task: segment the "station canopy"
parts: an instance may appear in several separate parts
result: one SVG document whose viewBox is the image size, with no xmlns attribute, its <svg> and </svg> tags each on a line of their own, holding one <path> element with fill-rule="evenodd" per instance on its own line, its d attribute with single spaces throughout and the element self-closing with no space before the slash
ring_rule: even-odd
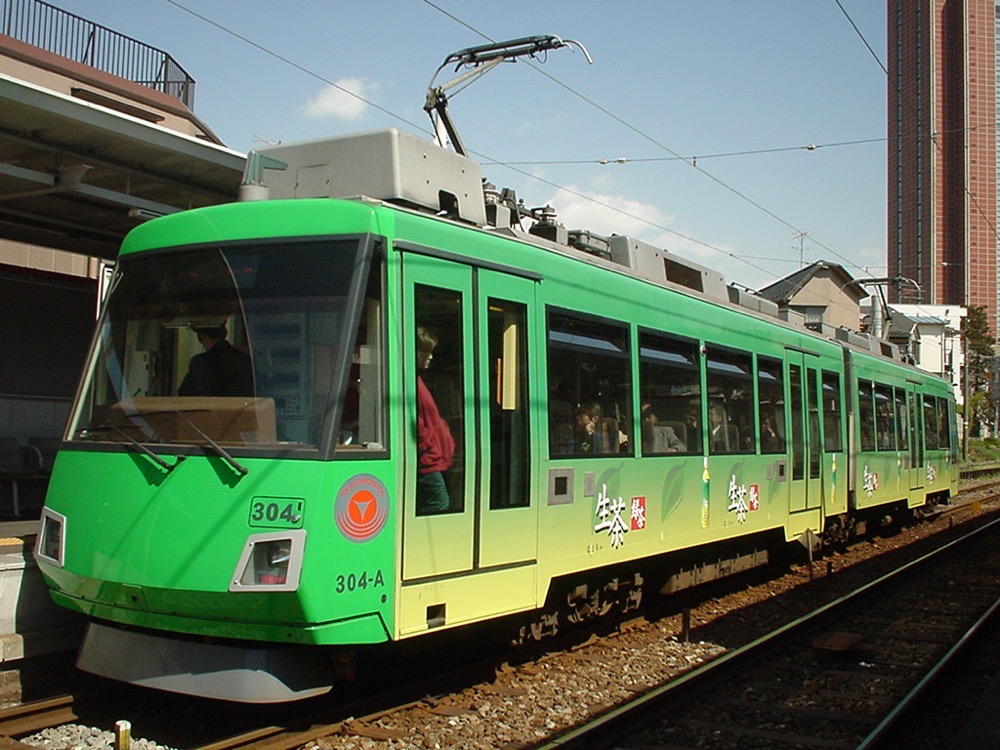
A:
<svg viewBox="0 0 1000 750">
<path fill-rule="evenodd" d="M 125 233 L 143 221 L 180 210 L 234 201 L 236 197 L 246 156 L 223 146 L 149 123 L 138 118 L 0 74 L 0 238 L 110 259 L 114 257 Z"/>
</svg>

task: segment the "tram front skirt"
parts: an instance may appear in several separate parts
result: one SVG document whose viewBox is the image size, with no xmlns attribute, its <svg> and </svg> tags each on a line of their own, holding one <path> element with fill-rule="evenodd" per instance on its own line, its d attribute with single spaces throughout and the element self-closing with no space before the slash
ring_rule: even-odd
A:
<svg viewBox="0 0 1000 750">
<path fill-rule="evenodd" d="M 120 629 L 93 622 L 89 625 L 77 659 L 77 668 L 108 678 L 171 692 L 243 703 L 273 703 L 300 700 L 329 692 L 333 683 L 333 667 L 327 660 L 317 657 L 317 650 L 303 647 L 247 647 L 218 643 L 210 643 Z"/>
</svg>

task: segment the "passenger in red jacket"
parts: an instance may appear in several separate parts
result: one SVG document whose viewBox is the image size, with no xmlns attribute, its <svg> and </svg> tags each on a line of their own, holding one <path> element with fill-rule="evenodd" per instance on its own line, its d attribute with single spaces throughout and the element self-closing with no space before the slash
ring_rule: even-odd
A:
<svg viewBox="0 0 1000 750">
<path fill-rule="evenodd" d="M 417 327 L 417 444 L 418 454 L 417 515 L 441 513 L 449 509 L 450 501 L 443 473 L 451 467 L 455 444 L 447 423 L 441 416 L 433 397 L 420 376 L 420 372 L 428 368 L 433 357 L 433 351 L 439 341 L 435 335 L 422 327 Z"/>
</svg>

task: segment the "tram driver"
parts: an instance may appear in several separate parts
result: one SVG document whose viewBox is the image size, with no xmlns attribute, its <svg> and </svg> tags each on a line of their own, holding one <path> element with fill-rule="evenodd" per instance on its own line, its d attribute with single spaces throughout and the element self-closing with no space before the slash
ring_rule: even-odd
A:
<svg viewBox="0 0 1000 750">
<path fill-rule="evenodd" d="M 191 357 L 188 372 L 178 389 L 178 396 L 221 396 L 225 397 L 246 396 L 254 396 L 254 380 L 252 362 L 249 355 L 233 346 L 227 339 L 227 328 L 224 324 L 214 326 L 192 327 L 204 352 Z"/>
</svg>

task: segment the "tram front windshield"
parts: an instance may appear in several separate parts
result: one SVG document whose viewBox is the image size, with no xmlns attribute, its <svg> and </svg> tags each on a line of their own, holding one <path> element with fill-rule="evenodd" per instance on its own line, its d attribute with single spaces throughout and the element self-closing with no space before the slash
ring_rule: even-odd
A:
<svg viewBox="0 0 1000 750">
<path fill-rule="evenodd" d="M 126 255 L 120 261 L 69 431 L 69 440 L 112 443 L 216 444 L 236 453 L 241 449 L 312 452 L 382 448 L 381 352 L 378 343 L 381 275 L 363 240 L 316 240 L 224 245 Z"/>
</svg>

